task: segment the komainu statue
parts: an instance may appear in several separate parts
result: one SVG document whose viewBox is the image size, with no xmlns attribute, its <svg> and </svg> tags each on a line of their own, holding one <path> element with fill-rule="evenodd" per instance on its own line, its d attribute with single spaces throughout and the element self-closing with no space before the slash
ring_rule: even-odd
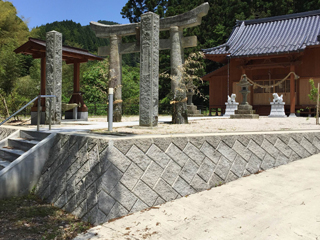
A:
<svg viewBox="0 0 320 240">
<path fill-rule="evenodd" d="M 273 101 L 274 103 L 278 103 L 278 104 L 283 102 L 283 96 L 282 94 L 279 98 L 279 95 L 277 93 L 273 93 L 273 99 L 274 97 Z"/>
<path fill-rule="evenodd" d="M 228 98 L 227 102 L 230 104 L 234 104 L 235 102 L 236 94 L 231 94 L 231 98 L 228 94 Z"/>
</svg>

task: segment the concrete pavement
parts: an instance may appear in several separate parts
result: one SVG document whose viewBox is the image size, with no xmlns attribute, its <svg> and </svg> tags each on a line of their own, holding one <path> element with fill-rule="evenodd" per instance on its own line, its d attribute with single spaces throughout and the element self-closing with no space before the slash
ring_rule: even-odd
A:
<svg viewBox="0 0 320 240">
<path fill-rule="evenodd" d="M 91 229 L 84 235 L 80 235 L 74 240 L 95 240 L 99 239 L 118 240 L 123 239 L 128 240 L 132 239 L 197 240 L 215 239 L 219 240 L 250 239 L 297 239 L 302 240 L 307 239 L 320 240 L 320 154 L 280 166 L 280 167 L 236 180 L 215 188 L 175 200 L 154 208 L 136 213 Z"/>
<path fill-rule="evenodd" d="M 63 119 L 61 123 L 61 125 L 52 125 L 52 127 L 51 131 L 49 131 L 49 126 L 47 125 L 40 125 L 40 131 L 46 132 L 78 132 L 91 130 L 98 129 L 107 129 L 108 125 L 107 118 L 105 118 L 105 121 L 101 121 L 97 122 L 93 121 L 71 120 L 67 120 Z M 134 121 L 113 122 L 113 127 L 139 126 L 139 120 Z M 189 117 L 188 119 L 189 121 L 193 120 L 208 119 L 215 119 L 226 118 L 228 117 L 223 117 L 217 116 L 211 117 L 206 116 L 202 117 Z M 172 120 L 170 117 L 160 116 L 158 122 L 161 123 L 167 122 L 171 122 Z M 27 126 L 24 126 L 24 128 L 30 130 L 34 130 L 34 132 L 37 128 L 37 126 L 35 125 L 31 125 Z M 16 126 L 12 126 L 10 127 L 14 127 Z"/>
</svg>

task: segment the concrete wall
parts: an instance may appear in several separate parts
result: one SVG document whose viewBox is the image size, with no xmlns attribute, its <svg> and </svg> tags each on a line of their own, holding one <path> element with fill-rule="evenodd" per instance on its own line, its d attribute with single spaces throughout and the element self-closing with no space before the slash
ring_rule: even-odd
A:
<svg viewBox="0 0 320 240">
<path fill-rule="evenodd" d="M 23 154 L 15 160 L 8 166 L 0 172 L 0 199 L 5 198 L 16 196 L 20 196 L 28 194 L 37 183 L 41 175 L 43 167 L 49 158 L 49 153 L 53 143 L 55 139 L 55 134 L 51 134 L 31 149 Z M 19 137 L 17 133 L 17 137 Z"/>
<path fill-rule="evenodd" d="M 320 132 L 300 133 L 221 135 L 208 134 L 204 135 L 143 137 L 120 138 L 114 137 L 87 137 L 83 135 L 57 134 L 54 144 L 50 152 L 50 158 L 46 163 L 36 190 L 39 195 L 55 205 L 95 224 L 99 224 L 118 217 L 157 205 L 234 180 L 241 177 L 307 157 L 320 152 Z"/>
</svg>

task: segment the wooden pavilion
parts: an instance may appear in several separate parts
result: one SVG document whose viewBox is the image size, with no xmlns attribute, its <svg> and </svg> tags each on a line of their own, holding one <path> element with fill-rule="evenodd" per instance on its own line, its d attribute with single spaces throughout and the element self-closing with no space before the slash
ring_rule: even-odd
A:
<svg viewBox="0 0 320 240">
<path fill-rule="evenodd" d="M 74 103 L 78 104 L 78 119 L 87 118 L 88 109 L 85 104 L 83 100 L 82 95 L 80 91 L 80 63 L 88 62 L 90 60 L 103 60 L 103 58 L 94 55 L 83 49 L 72 47 L 66 46 L 62 46 L 62 59 L 68 64 L 74 64 L 74 82 L 73 93 L 69 103 Z M 31 55 L 35 59 L 41 59 L 41 87 L 40 94 L 45 96 L 46 92 L 46 42 L 42 40 L 33 38 L 29 38 L 29 41 L 28 41 L 13 51 L 16 53 L 19 53 Z M 45 112 L 45 98 L 41 99 L 42 112 Z M 35 101 L 33 107 L 31 108 L 31 112 L 37 112 L 37 101 Z M 72 110 L 66 112 L 66 118 L 72 118 Z"/>
<path fill-rule="evenodd" d="M 237 95 L 236 101 L 240 103 L 241 97 L 240 90 L 236 84 L 240 81 L 240 77 L 245 73 L 256 85 L 251 86 L 251 92 L 248 97 L 249 102 L 260 115 L 268 115 L 270 112 L 270 103 L 273 99 L 272 94 L 274 93 L 283 94 L 283 99 L 286 104 L 285 107 L 286 113 L 293 117 L 298 109 L 303 109 L 306 114 L 313 113 L 315 104 L 309 100 L 308 95 L 310 91 L 309 79 L 313 79 L 316 85 L 320 80 L 320 10 L 273 17 L 254 20 L 238 21 L 226 43 L 219 46 L 203 50 L 206 58 L 212 61 L 224 64 L 222 67 L 204 76 L 203 79 L 209 81 L 210 110 L 220 108 L 224 110 L 227 96 L 233 93 Z"/>
</svg>

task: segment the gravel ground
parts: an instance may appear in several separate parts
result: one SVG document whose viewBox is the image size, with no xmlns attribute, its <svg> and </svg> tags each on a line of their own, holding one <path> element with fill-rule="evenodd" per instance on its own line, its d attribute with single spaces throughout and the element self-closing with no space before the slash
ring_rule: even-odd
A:
<svg viewBox="0 0 320 240">
<path fill-rule="evenodd" d="M 175 125 L 166 123 L 159 123 L 157 127 L 152 128 L 145 128 L 136 126 L 130 127 L 115 127 L 113 131 L 122 132 L 126 132 L 138 134 L 166 134 L 189 133 L 214 133 L 237 132 L 281 131 L 300 130 L 320 130 L 320 125 L 316 125 L 316 119 L 312 117 L 280 118 L 261 117 L 258 119 L 235 119 L 211 117 L 210 118 L 195 120 L 190 120 L 188 124 Z M 122 121 L 138 121 L 138 116 L 132 116 L 130 117 L 124 117 Z M 170 118 L 170 116 L 160 116 L 159 119 L 164 118 Z M 99 119 L 95 118 L 93 121 L 99 121 Z"/>
</svg>

